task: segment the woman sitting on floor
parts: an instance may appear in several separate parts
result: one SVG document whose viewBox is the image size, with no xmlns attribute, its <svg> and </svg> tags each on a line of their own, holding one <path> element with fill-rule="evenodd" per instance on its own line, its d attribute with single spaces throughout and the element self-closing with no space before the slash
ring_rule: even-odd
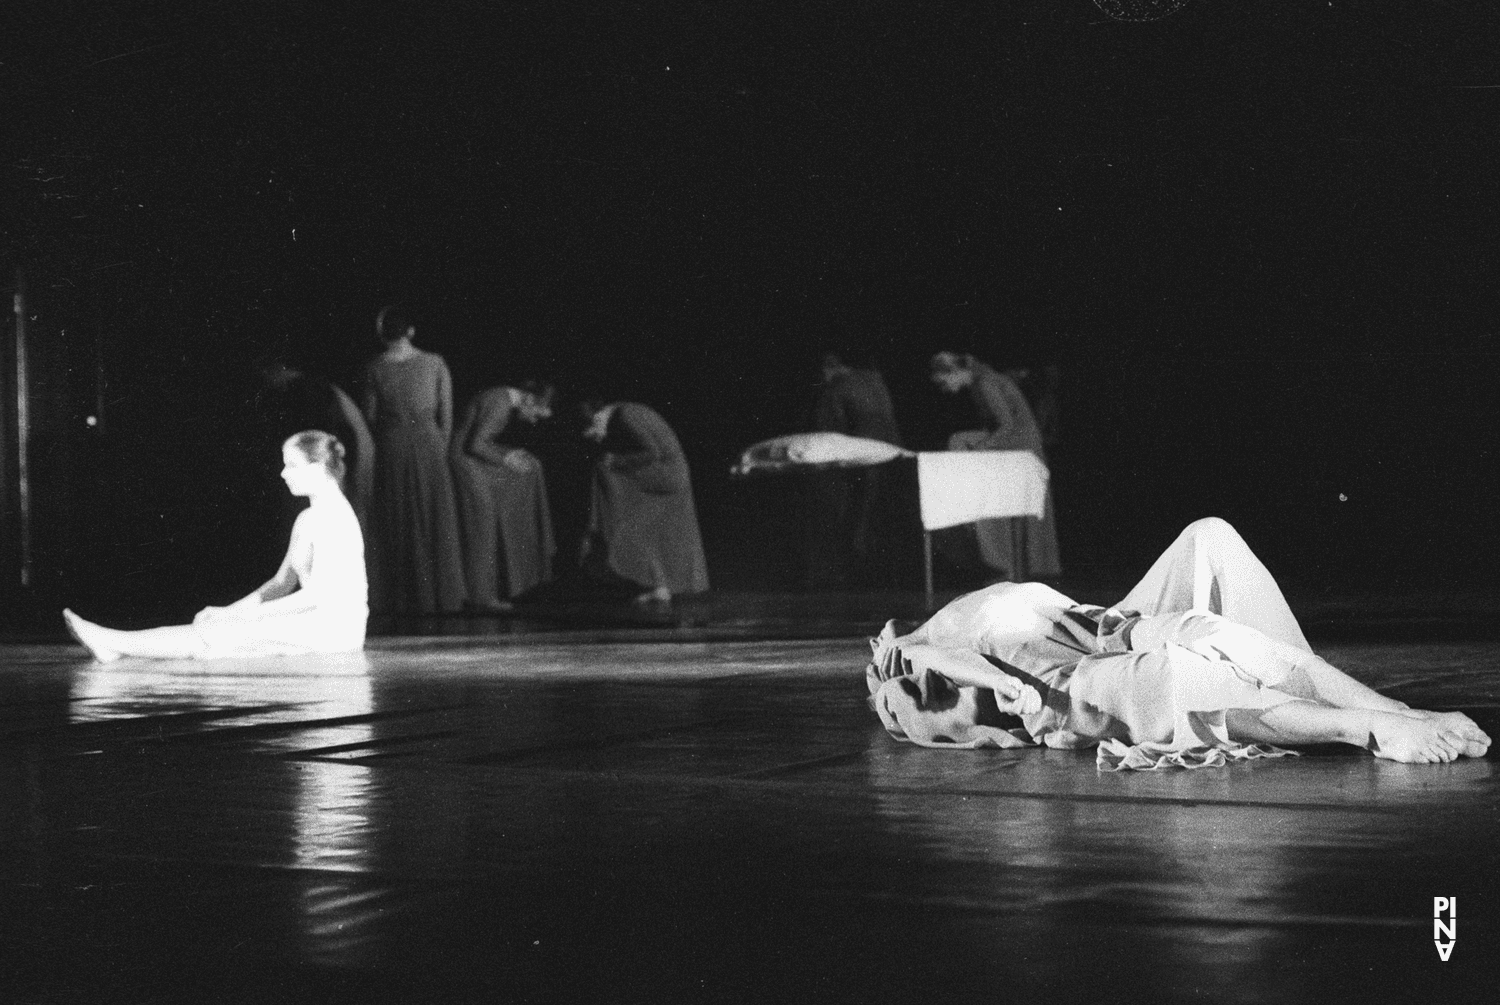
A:
<svg viewBox="0 0 1500 1005">
<path fill-rule="evenodd" d="M 1485 755 L 1491 740 L 1467 715 L 1413 710 L 1366 687 L 1314 655 L 1274 579 L 1230 525 L 1213 517 L 1190 524 L 1120 604 L 1110 608 L 1078 604 L 1042 583 L 1003 583 L 957 598 L 911 634 L 898 634 L 893 621 L 871 642 L 875 657 L 866 670 L 872 706 L 896 739 L 937 747 L 1097 747 L 1102 768 L 1201 767 L 1238 759 L 1287 753 L 1264 744 L 1350 743 L 1392 760 L 1432 763 Z"/>
<path fill-rule="evenodd" d="M 341 489 L 345 449 L 333 435 L 315 429 L 295 434 L 284 443 L 282 477 L 292 494 L 308 497 L 310 505 L 296 517 L 287 554 L 276 574 L 261 587 L 227 607 L 205 607 L 190 624 L 131 631 L 112 630 L 86 621 L 67 609 L 63 613 L 68 630 L 101 662 L 128 656 L 168 659 L 269 656 L 354 651 L 363 647 L 368 613 L 364 546 L 359 524 Z"/>
</svg>

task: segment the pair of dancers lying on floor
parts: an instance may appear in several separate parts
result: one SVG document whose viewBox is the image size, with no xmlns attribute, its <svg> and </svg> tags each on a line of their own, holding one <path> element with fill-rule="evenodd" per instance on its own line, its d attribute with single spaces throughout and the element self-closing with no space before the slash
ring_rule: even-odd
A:
<svg viewBox="0 0 1500 1005">
<path fill-rule="evenodd" d="M 957 598 L 915 631 L 901 635 L 893 621 L 871 643 L 874 657 L 866 672 L 871 704 L 892 737 L 931 747 L 1096 747 L 1101 768 L 1203 767 L 1235 759 L 1286 754 L 1275 745 L 1349 743 L 1395 761 L 1434 763 L 1485 755 L 1491 739 L 1463 713 L 1421 711 L 1381 695 L 1314 655 L 1272 576 L 1228 523 L 1212 517 L 1189 525 L 1120 604 L 1109 608 L 1079 604 L 1040 583 L 1003 583 Z"/>
</svg>

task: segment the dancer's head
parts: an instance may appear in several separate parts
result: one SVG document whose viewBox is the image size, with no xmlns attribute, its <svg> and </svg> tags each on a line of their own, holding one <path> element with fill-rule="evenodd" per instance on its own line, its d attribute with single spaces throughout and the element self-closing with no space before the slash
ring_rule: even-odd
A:
<svg viewBox="0 0 1500 1005">
<path fill-rule="evenodd" d="M 518 415 L 527 423 L 534 424 L 552 417 L 552 402 L 556 391 L 552 384 L 528 379 L 519 389 L 521 396 L 517 406 Z"/>
<path fill-rule="evenodd" d="M 840 377 L 850 372 L 851 368 L 840 353 L 830 351 L 823 354 L 821 361 L 821 367 L 822 379 L 825 384 L 830 384 Z"/>
<path fill-rule="evenodd" d="M 972 384 L 974 377 L 974 361 L 972 355 L 943 351 L 935 354 L 930 361 L 930 375 L 933 382 L 938 388 L 946 393 L 955 394 Z"/>
<path fill-rule="evenodd" d="M 306 430 L 289 437 L 283 444 L 284 467 L 281 474 L 289 489 L 295 495 L 310 496 L 326 489 L 330 482 L 334 488 L 339 488 L 345 471 L 345 447 L 334 435 L 321 430 Z"/>
<path fill-rule="evenodd" d="M 390 304 L 381 309 L 377 315 L 375 323 L 377 337 L 389 346 L 414 336 L 416 332 L 414 321 L 408 310 L 402 304 Z"/>
</svg>

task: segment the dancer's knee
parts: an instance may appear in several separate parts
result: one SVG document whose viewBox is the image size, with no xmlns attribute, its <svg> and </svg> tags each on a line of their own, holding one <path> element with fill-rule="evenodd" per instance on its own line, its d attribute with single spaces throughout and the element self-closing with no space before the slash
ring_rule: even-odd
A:
<svg viewBox="0 0 1500 1005">
<path fill-rule="evenodd" d="M 1242 538 L 1229 522 L 1219 517 L 1206 517 L 1194 521 L 1188 525 L 1185 531 L 1195 537 L 1211 541 L 1220 540 L 1242 542 Z"/>
</svg>

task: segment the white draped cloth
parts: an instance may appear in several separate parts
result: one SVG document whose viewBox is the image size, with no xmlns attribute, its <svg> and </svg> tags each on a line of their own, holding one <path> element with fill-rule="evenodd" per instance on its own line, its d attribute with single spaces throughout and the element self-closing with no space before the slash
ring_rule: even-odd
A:
<svg viewBox="0 0 1500 1005">
<path fill-rule="evenodd" d="M 1233 742 L 1227 735 L 1226 710 L 1265 709 L 1293 698 L 1278 688 L 1301 662 L 1315 657 L 1274 579 L 1230 525 L 1211 517 L 1191 524 L 1120 603 L 1108 608 L 1078 603 L 1045 585 L 1004 583 L 958 598 L 909 635 L 897 636 L 891 624 L 875 642 L 875 659 L 866 672 L 873 707 L 893 737 L 926 746 L 952 748 L 1044 746 L 1066 748 L 1097 746 L 1100 769 L 1216 766 L 1231 760 L 1287 754 L 1278 748 Z M 941 659 L 925 667 L 924 652 L 977 653 L 1046 696 L 1038 709 L 1006 722 L 984 712 L 984 704 L 941 682 Z M 889 664 L 892 652 L 912 654 L 910 675 L 885 678 L 877 668 Z"/>
<path fill-rule="evenodd" d="M 926 530 L 934 530 L 986 519 L 1023 516 L 1041 517 L 1044 513 L 1049 472 L 1046 466 L 1031 451 L 951 451 L 918 453 L 917 461 L 922 525 Z"/>
<path fill-rule="evenodd" d="M 1033 452 L 1024 450 L 991 451 L 987 450 L 916 453 L 922 525 L 929 531 L 987 519 L 1027 516 L 1040 518 L 1045 512 L 1049 473 L 1046 466 Z M 831 432 L 797 433 L 762 441 L 745 449 L 732 472 L 737 475 L 784 471 L 799 467 L 868 467 L 914 454 L 886 442 Z"/>
</svg>

